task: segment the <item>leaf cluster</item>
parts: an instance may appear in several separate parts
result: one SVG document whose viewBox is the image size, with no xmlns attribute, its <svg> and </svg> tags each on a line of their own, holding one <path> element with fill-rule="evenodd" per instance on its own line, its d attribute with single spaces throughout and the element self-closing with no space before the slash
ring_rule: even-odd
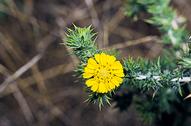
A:
<svg viewBox="0 0 191 126">
<path fill-rule="evenodd" d="M 178 97 L 178 95 L 175 90 L 174 90 L 170 88 L 166 88 L 161 90 L 160 90 L 157 95 L 153 99 L 150 95 L 146 94 L 142 94 L 134 96 L 134 101 L 136 108 L 139 112 L 139 113 L 143 120 L 146 124 L 154 125 L 154 123 L 164 123 L 162 120 L 164 113 L 167 117 L 165 118 L 172 116 L 171 114 L 176 114 L 174 113 L 177 108 L 176 104 L 180 104 L 180 106 L 182 105 L 181 102 L 182 102 L 180 97 Z M 155 122 L 158 121 L 160 122 Z M 166 125 L 168 124 L 163 124 Z"/>
<path fill-rule="evenodd" d="M 126 76 L 125 81 L 124 80 L 125 85 L 130 85 L 139 89 L 144 92 L 145 91 L 151 91 L 151 89 L 155 93 L 159 90 L 163 88 L 175 88 L 179 87 L 179 82 L 175 82 L 171 80 L 174 78 L 181 78 L 182 73 L 181 72 L 179 69 L 175 69 L 171 70 L 167 69 L 161 67 L 161 64 L 164 64 L 160 61 L 160 57 L 159 59 L 155 61 L 151 61 L 139 58 L 140 59 L 136 59 L 128 58 L 128 59 L 124 61 L 124 67 Z"/>
<path fill-rule="evenodd" d="M 125 13 L 125 15 L 134 19 L 139 17 L 139 14 L 144 12 L 152 15 L 147 19 L 144 19 L 145 21 L 146 22 L 158 27 L 158 28 L 162 35 L 162 39 L 165 44 L 172 44 L 175 48 L 179 48 L 182 43 L 186 41 L 186 39 L 188 36 L 188 32 L 189 31 L 185 30 L 185 26 L 184 24 L 185 20 L 181 17 L 177 15 L 176 11 L 171 7 L 169 6 L 170 2 L 170 0 L 127 0 L 124 7 Z"/>
<path fill-rule="evenodd" d="M 65 44 L 69 47 L 73 49 L 73 53 L 83 62 L 86 62 L 88 58 L 93 56 L 98 50 L 96 46 L 95 45 L 95 37 L 96 33 L 94 33 L 92 28 L 90 27 L 92 26 L 82 28 L 78 27 L 77 28 L 74 24 L 74 30 L 68 28 L 66 35 L 67 36 L 65 42 Z"/>
</svg>

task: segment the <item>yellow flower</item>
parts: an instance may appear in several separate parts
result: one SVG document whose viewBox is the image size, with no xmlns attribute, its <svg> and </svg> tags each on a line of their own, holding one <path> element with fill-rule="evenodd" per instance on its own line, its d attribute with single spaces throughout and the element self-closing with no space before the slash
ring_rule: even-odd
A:
<svg viewBox="0 0 191 126">
<path fill-rule="evenodd" d="M 95 54 L 93 58 L 89 58 L 87 64 L 87 65 L 84 69 L 83 78 L 87 79 L 85 84 L 94 92 L 101 93 L 105 93 L 109 92 L 113 90 L 117 87 L 119 87 L 123 80 L 122 77 L 124 77 L 123 68 L 120 62 L 116 60 L 117 59 L 113 56 L 102 53 L 100 54 Z"/>
</svg>

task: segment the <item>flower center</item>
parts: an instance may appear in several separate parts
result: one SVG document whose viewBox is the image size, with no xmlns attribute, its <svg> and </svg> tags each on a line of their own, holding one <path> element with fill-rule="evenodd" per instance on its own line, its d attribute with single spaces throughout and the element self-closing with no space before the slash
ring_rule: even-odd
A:
<svg viewBox="0 0 191 126">
<path fill-rule="evenodd" d="M 106 78 L 110 76 L 109 71 L 107 69 L 103 68 L 99 70 L 98 76 L 101 78 Z"/>
</svg>

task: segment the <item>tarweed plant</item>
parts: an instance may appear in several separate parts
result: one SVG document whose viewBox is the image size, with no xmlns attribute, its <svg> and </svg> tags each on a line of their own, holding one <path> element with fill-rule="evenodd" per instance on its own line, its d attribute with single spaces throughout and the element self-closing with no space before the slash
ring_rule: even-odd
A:
<svg viewBox="0 0 191 126">
<path fill-rule="evenodd" d="M 185 28 L 185 20 L 180 16 L 176 12 L 173 8 L 169 6 L 171 0 L 128 0 L 124 5 L 125 15 L 133 19 L 134 21 L 139 20 L 140 13 L 145 13 L 149 14 L 149 18 L 144 19 L 145 22 L 154 25 L 161 33 L 161 39 L 164 45 L 166 44 L 170 44 L 172 48 L 166 51 L 176 57 L 170 58 L 164 54 L 152 61 L 141 58 L 135 59 L 131 57 L 119 59 L 110 51 L 105 51 L 97 48 L 96 43 L 96 35 L 91 26 L 82 28 L 74 25 L 74 28 L 68 29 L 66 33 L 66 38 L 64 42 L 68 47 L 73 49 L 73 52 L 79 59 L 81 61 L 76 71 L 82 80 L 85 90 L 88 94 L 87 102 L 96 103 L 101 108 L 112 101 L 116 101 L 116 106 L 123 110 L 126 103 L 122 101 L 126 101 L 125 96 L 129 96 L 130 100 L 129 103 L 134 103 L 136 107 L 143 119 L 147 124 L 151 124 L 159 122 L 163 120 L 164 114 L 171 116 L 171 114 L 176 114 L 172 117 L 174 118 L 173 126 L 178 126 L 189 116 L 191 112 L 187 112 L 190 108 L 189 104 L 183 101 L 191 96 L 189 94 L 191 90 L 191 76 L 190 78 L 191 70 L 191 45 L 188 38 L 188 32 Z M 127 92 L 120 101 L 120 97 L 116 98 L 118 92 Z M 178 112 L 176 103 L 184 110 L 178 113 L 183 116 L 180 118 L 177 114 Z M 181 55 L 177 55 L 178 52 Z M 129 105 L 128 103 L 125 108 Z"/>
<path fill-rule="evenodd" d="M 170 88 L 174 90 L 180 91 L 180 82 L 185 82 L 190 81 L 189 77 L 182 77 L 183 71 L 181 65 L 175 69 L 165 69 L 161 67 L 161 63 L 160 58 L 155 62 L 145 60 L 141 58 L 136 60 L 130 57 L 120 62 L 114 55 L 108 54 L 104 51 L 97 48 L 95 44 L 95 34 L 91 26 L 82 28 L 74 26 L 74 30 L 68 29 L 67 35 L 65 43 L 68 47 L 72 48 L 75 55 L 78 56 L 81 62 L 78 72 L 81 77 L 84 81 L 85 86 L 86 90 L 89 94 L 88 101 L 95 102 L 93 103 L 98 103 L 100 107 L 106 102 L 109 103 L 111 97 L 116 94 L 114 92 L 124 85 L 131 86 L 137 89 L 141 89 L 142 92 L 147 91 L 153 91 L 153 97 L 161 88 Z M 179 63 L 181 64 L 185 63 L 185 60 L 183 60 Z"/>
</svg>

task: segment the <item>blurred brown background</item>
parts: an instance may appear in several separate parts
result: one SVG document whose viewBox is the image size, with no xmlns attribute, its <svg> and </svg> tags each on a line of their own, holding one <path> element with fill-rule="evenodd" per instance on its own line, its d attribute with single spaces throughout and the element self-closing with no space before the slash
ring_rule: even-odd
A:
<svg viewBox="0 0 191 126">
<path fill-rule="evenodd" d="M 110 107 L 106 107 L 99 111 L 98 106 L 90 104 L 84 103 L 87 97 L 83 90 L 83 84 L 77 81 L 73 71 L 76 65 L 79 61 L 75 56 L 70 55 L 71 50 L 61 44 L 65 36 L 66 27 L 72 27 L 72 22 L 78 26 L 87 26 L 91 24 L 95 28 L 95 32 L 98 32 L 97 45 L 101 48 L 113 48 L 119 50 L 123 57 L 131 56 L 138 57 L 153 58 L 160 55 L 163 46 L 157 43 L 158 36 L 160 35 L 156 28 L 141 21 L 134 22 L 130 19 L 124 16 L 123 11 L 123 0 L 1 0 L 0 7 L 0 83 L 0 126 L 127 126 L 141 126 L 143 125 L 133 106 L 125 112 L 121 112 L 114 108 L 115 103 Z M 191 0 L 173 0 L 172 5 L 180 15 L 184 15 L 188 20 L 188 29 L 191 29 Z"/>
</svg>

